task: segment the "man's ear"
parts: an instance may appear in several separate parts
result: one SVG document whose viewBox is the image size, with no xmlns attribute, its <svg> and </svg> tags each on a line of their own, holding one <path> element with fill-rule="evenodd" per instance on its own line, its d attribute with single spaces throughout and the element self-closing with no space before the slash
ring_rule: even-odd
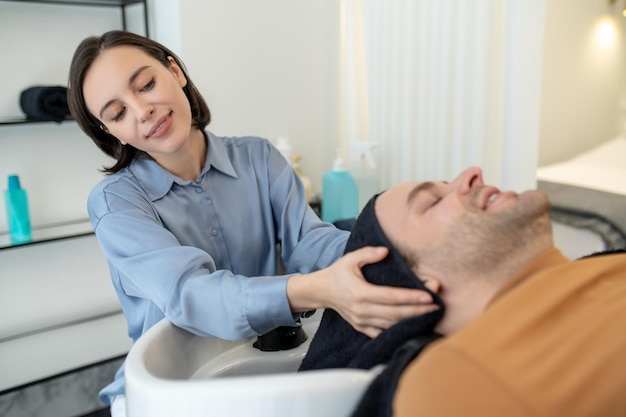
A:
<svg viewBox="0 0 626 417">
<path fill-rule="evenodd" d="M 422 280 L 422 282 L 426 288 L 427 288 L 431 291 L 436 294 L 439 293 L 440 289 L 441 289 L 441 285 L 440 281 L 434 278 L 428 278 L 424 280 Z"/>
</svg>

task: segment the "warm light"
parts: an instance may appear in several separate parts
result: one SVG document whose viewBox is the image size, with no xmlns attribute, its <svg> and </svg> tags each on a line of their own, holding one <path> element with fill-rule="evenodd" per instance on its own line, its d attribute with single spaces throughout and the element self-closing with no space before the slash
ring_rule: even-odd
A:
<svg viewBox="0 0 626 417">
<path fill-rule="evenodd" d="M 613 21 L 606 19 L 601 20 L 596 27 L 595 34 L 595 44 L 597 48 L 605 49 L 613 47 L 617 37 L 617 30 Z"/>
<path fill-rule="evenodd" d="M 605 16 L 596 20 L 591 31 L 587 39 L 590 62 L 601 67 L 605 67 L 609 66 L 608 62 L 614 60 L 619 54 L 619 35 L 618 20 L 614 17 Z"/>
</svg>

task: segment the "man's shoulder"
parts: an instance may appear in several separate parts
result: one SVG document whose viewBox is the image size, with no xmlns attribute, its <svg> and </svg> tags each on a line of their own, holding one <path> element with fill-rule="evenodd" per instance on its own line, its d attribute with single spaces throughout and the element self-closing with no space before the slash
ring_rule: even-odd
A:
<svg viewBox="0 0 626 417">
<path fill-rule="evenodd" d="M 425 415 L 447 416 L 470 415 L 492 415 L 525 416 L 522 407 L 501 382 L 497 376 L 484 367 L 484 363 L 473 356 L 471 351 L 454 337 L 450 337 L 432 344 L 414 361 L 409 365 L 400 379 L 394 400 L 394 415 L 401 417 L 413 416 L 416 409 Z M 503 414 L 499 413 L 503 407 L 507 411 Z"/>
</svg>

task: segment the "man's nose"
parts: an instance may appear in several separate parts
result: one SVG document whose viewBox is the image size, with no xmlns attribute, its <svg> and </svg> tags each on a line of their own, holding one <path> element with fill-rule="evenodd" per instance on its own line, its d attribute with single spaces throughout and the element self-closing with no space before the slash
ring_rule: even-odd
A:
<svg viewBox="0 0 626 417">
<path fill-rule="evenodd" d="M 464 193 L 469 192 L 472 188 L 476 186 L 480 186 L 484 185 L 482 173 L 482 168 L 475 166 L 466 169 L 457 177 L 458 183 L 458 188 L 459 192 Z"/>
</svg>

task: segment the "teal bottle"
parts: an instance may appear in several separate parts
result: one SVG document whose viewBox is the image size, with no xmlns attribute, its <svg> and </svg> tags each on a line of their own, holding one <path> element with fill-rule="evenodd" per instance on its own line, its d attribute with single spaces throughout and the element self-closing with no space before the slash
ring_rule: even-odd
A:
<svg viewBox="0 0 626 417">
<path fill-rule="evenodd" d="M 8 188 L 5 192 L 5 197 L 6 209 L 10 238 L 12 244 L 20 244 L 30 242 L 32 239 L 27 192 L 21 187 L 18 175 L 8 175 Z"/>
<path fill-rule="evenodd" d="M 343 160 L 338 156 L 333 165 L 333 169 L 327 172 L 323 175 L 322 188 L 321 214 L 323 221 L 331 223 L 341 220 L 354 219 L 358 213 L 358 189 L 355 180 L 347 169 Z"/>
</svg>

